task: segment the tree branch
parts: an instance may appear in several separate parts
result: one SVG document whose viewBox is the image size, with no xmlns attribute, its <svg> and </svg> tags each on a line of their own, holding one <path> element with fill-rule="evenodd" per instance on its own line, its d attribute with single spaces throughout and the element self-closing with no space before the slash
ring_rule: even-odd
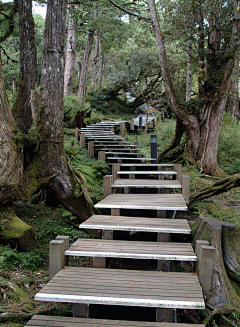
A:
<svg viewBox="0 0 240 327">
<path fill-rule="evenodd" d="M 125 8 L 119 5 L 112 0 L 108 0 L 112 5 L 124 12 L 128 14 L 136 17 L 140 20 L 142 19 L 143 20 L 147 22 L 151 22 L 150 18 L 145 17 L 131 12 L 131 11 L 126 10 Z"/>
</svg>

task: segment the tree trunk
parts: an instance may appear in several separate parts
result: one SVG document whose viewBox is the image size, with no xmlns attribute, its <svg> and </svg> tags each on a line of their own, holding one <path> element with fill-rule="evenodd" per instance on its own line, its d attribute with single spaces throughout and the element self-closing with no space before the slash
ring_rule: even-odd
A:
<svg viewBox="0 0 240 327">
<path fill-rule="evenodd" d="M 19 128 L 22 133 L 27 134 L 30 128 L 32 123 L 31 102 L 31 92 L 35 91 L 37 80 L 37 57 L 35 39 L 35 33 L 34 26 L 35 26 L 32 14 L 32 0 L 18 0 L 19 16 L 20 49 L 20 78 L 18 90 L 18 96 L 13 110 L 16 122 Z"/>
<path fill-rule="evenodd" d="M 70 17 L 69 21 L 67 39 L 67 43 L 66 58 L 65 62 L 64 79 L 64 95 L 69 95 L 72 91 L 72 82 L 74 71 L 75 64 L 76 50 L 76 44 L 77 42 L 75 30 L 76 28 L 76 21 L 74 17 Z"/>
<path fill-rule="evenodd" d="M 39 151 L 35 158 L 31 164 L 30 171 L 35 170 L 38 180 L 48 191 L 53 199 L 55 199 L 79 218 L 83 219 L 89 214 L 91 206 L 85 200 L 84 195 L 80 198 L 75 189 L 74 176 L 68 167 L 64 153 L 63 130 L 63 90 L 64 58 L 65 26 L 68 0 L 59 0 L 57 7 L 54 0 L 49 0 L 48 2 L 45 26 L 41 81 L 41 89 L 40 93 L 41 103 L 38 131 L 41 136 L 39 143 Z"/>
<path fill-rule="evenodd" d="M 102 43 L 100 37 L 99 39 L 99 58 L 98 75 L 98 81 L 97 86 L 98 92 L 99 92 L 102 86 L 102 81 L 104 73 L 104 55 L 102 53 Z"/>
<path fill-rule="evenodd" d="M 22 138 L 17 139 L 17 134 L 14 140 L 13 137 L 12 128 L 15 125 L 10 108 L 5 89 L 3 76 L 2 72 L 1 55 L 1 50 L 0 53 L 0 123 L 1 127 L 0 132 L 0 177 L 0 203 L 5 204 L 9 199 L 17 188 L 22 177 L 23 171 L 23 157 L 21 144 Z"/>
<path fill-rule="evenodd" d="M 82 63 L 78 90 L 78 97 L 80 101 L 81 106 L 84 106 L 85 100 L 87 83 L 88 71 L 89 64 L 92 47 L 94 39 L 94 30 L 90 29 L 88 33 L 88 35 Z M 97 11 L 94 7 L 92 13 L 92 18 L 95 19 L 97 15 Z"/>
<path fill-rule="evenodd" d="M 186 85 L 186 101 L 190 101 L 191 100 L 192 84 L 192 78 L 191 61 L 192 43 L 190 39 L 188 42 L 187 60 L 187 68 Z"/>
<path fill-rule="evenodd" d="M 227 110 L 232 116 L 234 120 L 235 118 L 238 122 L 240 120 L 240 116 L 239 99 L 239 52 L 238 54 L 235 61 L 232 75 L 230 83 L 229 93 L 229 97 L 227 106 Z"/>
<path fill-rule="evenodd" d="M 93 88 L 96 82 L 97 72 L 97 63 L 99 60 L 99 37 L 97 36 L 95 36 L 95 46 L 93 62 L 92 69 L 92 80 L 91 85 Z"/>
<path fill-rule="evenodd" d="M 232 251 L 237 252 L 239 247 L 239 238 L 233 225 L 227 222 L 220 221 L 216 219 L 211 218 L 199 217 L 198 219 L 190 224 L 192 229 L 193 243 L 195 245 L 196 240 L 207 240 L 215 249 L 214 268 L 211 285 L 211 290 L 209 300 L 215 307 L 219 307 L 230 306 L 240 308 L 240 300 L 232 286 L 227 274 L 225 267 L 225 263 L 230 260 L 232 264 L 235 263 L 238 267 L 238 263 L 231 257 Z M 234 248 L 229 245 L 228 238 L 232 239 L 231 245 L 235 244 Z M 227 248 L 230 251 L 226 251 Z"/>
</svg>

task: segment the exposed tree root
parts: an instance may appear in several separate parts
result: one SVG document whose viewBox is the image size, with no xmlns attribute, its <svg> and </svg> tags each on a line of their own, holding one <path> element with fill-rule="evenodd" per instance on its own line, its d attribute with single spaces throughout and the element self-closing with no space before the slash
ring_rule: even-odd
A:
<svg viewBox="0 0 240 327">
<path fill-rule="evenodd" d="M 195 194 L 191 195 L 190 198 L 190 202 L 199 201 L 225 192 L 231 189 L 232 188 L 239 187 L 240 185 L 240 174 L 236 174 L 229 177 L 222 179 L 208 187 L 205 188 Z"/>
</svg>

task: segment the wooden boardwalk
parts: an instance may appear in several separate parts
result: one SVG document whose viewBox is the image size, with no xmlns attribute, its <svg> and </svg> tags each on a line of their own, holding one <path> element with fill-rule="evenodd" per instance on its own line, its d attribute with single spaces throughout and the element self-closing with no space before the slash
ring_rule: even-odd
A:
<svg viewBox="0 0 240 327">
<path fill-rule="evenodd" d="M 121 137 L 112 133 L 117 131 L 121 133 L 126 122 L 104 122 L 80 130 L 80 144 L 84 147 L 88 144 L 89 156 L 104 153 L 105 160 L 112 164 L 113 175 L 105 177 L 104 191 L 107 195 L 95 205 L 100 214 L 92 216 L 80 225 L 81 229 L 100 230 L 102 239 L 79 239 L 69 246 L 69 238 L 65 236 L 59 236 L 50 243 L 50 280 L 35 296 L 35 300 L 44 301 L 72 303 L 74 317 L 35 316 L 27 323 L 28 327 L 42 326 L 55 327 L 81 326 L 85 327 L 124 326 L 148 326 L 173 327 L 172 321 L 175 318 L 174 327 L 202 327 L 204 325 L 176 323 L 176 319 L 173 315 L 176 309 L 204 309 L 205 305 L 202 292 L 197 275 L 192 273 L 171 272 L 172 262 L 187 262 L 193 265 L 198 259 L 190 243 L 171 242 L 171 235 L 190 235 L 191 231 L 188 222 L 184 219 L 168 219 L 166 212 L 171 212 L 173 218 L 178 211 L 188 211 L 189 185 L 189 179 L 181 177 L 181 165 L 148 163 L 154 158 L 142 157 L 137 144 L 131 144 Z M 122 320 L 94 319 L 89 318 L 91 305 L 104 305 L 155 308 L 156 312 L 156 322 L 146 322 Z M 106 268 L 106 258 L 137 261 L 152 260 L 157 260 L 157 271 Z M 156 237 L 156 241 L 115 239 L 116 232 L 149 234 Z M 93 257 L 93 268 L 77 267 L 69 267 L 67 258 L 72 257 Z M 131 214 L 137 210 L 141 213 L 156 211 L 156 218 L 152 218 L 152 213 L 143 217 L 135 217 Z M 113 189 L 124 189 L 125 194 L 111 194 Z M 103 214 L 102 210 L 110 210 L 111 215 Z M 121 210 L 128 211 L 127 215 L 121 217 Z M 157 189 L 157 194 L 150 193 L 150 189 Z M 146 193 L 142 194 L 142 189 L 147 189 Z M 176 194 L 175 189 L 181 192 Z M 135 193 L 130 192 L 134 189 Z"/>
</svg>

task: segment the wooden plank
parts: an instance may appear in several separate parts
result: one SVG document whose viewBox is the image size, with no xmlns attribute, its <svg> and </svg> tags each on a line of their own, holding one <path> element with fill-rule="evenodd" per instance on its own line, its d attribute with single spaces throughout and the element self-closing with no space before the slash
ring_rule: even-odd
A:
<svg viewBox="0 0 240 327">
<path fill-rule="evenodd" d="M 164 171 L 158 170 L 160 171 L 155 170 L 157 171 L 119 171 L 118 174 L 121 175 L 130 175 L 128 174 L 137 175 L 175 175 L 178 173 L 174 171 Z M 121 164 L 121 168 L 123 165 L 124 164 Z"/>
<path fill-rule="evenodd" d="M 182 194 L 111 194 L 104 199 L 99 202 L 95 205 L 95 208 L 105 208 L 128 209 L 137 209 L 158 210 L 174 210 L 187 211 L 188 209 L 185 201 Z"/>
<path fill-rule="evenodd" d="M 136 217 L 104 215 L 94 215 L 78 226 L 79 228 L 84 229 L 121 230 L 132 231 L 136 231 L 164 233 L 172 233 L 191 234 L 191 230 L 188 223 L 186 219 L 170 219 L 154 218 Z"/>
<path fill-rule="evenodd" d="M 95 304 L 125 305 L 134 306 L 141 306 L 163 308 L 200 309 L 204 309 L 205 306 L 197 276 L 193 274 L 181 273 L 172 273 L 124 270 L 116 270 L 96 268 L 70 267 L 65 267 L 39 292 L 35 296 L 35 300 L 44 301 Z M 151 286 L 150 289 L 147 285 Z"/>
<path fill-rule="evenodd" d="M 150 242 L 129 241 L 98 239 L 79 239 L 71 245 L 65 252 L 65 256 L 78 256 L 101 257 L 123 258 L 142 259 L 165 260 L 190 261 L 194 262 L 198 259 L 194 252 L 190 243 Z"/>
<path fill-rule="evenodd" d="M 99 319 L 83 318 L 67 317 L 57 316 L 35 315 L 31 319 L 25 326 L 32 327 L 38 326 L 39 327 L 81 327 L 105 327 L 103 326 L 112 327 L 118 326 L 139 327 L 204 327 L 204 325 L 196 324 L 192 325 L 188 324 L 174 323 L 169 323 L 147 322 L 136 321 L 114 320 Z"/>
<path fill-rule="evenodd" d="M 108 157 L 107 160 L 114 160 L 118 159 L 125 160 L 145 161 L 150 161 L 154 159 L 152 158 L 145 158 L 147 157 L 140 158 L 120 157 Z"/>
<path fill-rule="evenodd" d="M 173 189 L 171 188 L 181 189 L 182 187 L 178 180 L 162 180 L 158 179 L 158 180 L 138 179 L 118 179 L 110 186 L 113 188 L 122 188 L 126 187 L 135 188 L 164 188 Z"/>
</svg>

